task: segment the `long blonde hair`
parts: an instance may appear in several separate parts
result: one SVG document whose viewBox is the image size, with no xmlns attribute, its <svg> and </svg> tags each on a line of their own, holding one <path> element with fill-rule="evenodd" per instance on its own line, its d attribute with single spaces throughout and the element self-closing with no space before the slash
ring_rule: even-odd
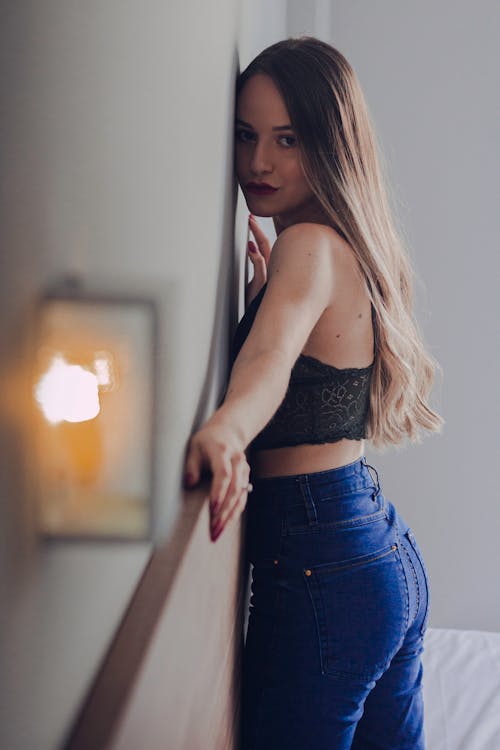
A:
<svg viewBox="0 0 500 750">
<path fill-rule="evenodd" d="M 384 165 L 365 99 L 356 75 L 344 56 L 329 44 L 309 35 L 279 41 L 262 51 L 237 78 L 236 95 L 251 75 L 263 72 L 271 77 L 283 96 L 293 128 L 298 137 L 304 174 L 329 223 L 349 243 L 358 260 L 374 310 L 375 359 L 371 382 L 370 405 L 366 435 L 376 449 L 383 451 L 388 444 L 398 445 L 407 437 L 413 442 L 421 442 L 420 428 L 432 432 L 440 432 L 445 420 L 426 403 L 437 371 L 443 369 L 425 347 L 420 329 L 413 313 L 413 293 L 414 271 L 403 242 L 395 229 L 385 188 Z"/>
</svg>

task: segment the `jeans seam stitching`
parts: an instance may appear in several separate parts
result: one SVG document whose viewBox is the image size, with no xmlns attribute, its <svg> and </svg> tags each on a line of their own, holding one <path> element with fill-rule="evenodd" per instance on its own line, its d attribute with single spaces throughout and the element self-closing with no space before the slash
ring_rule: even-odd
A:
<svg viewBox="0 0 500 750">
<path fill-rule="evenodd" d="M 352 519 L 346 519 L 341 521 L 323 522 L 319 522 L 312 525 L 302 524 L 292 524 L 286 523 L 287 535 L 315 532 L 313 533 L 318 533 L 324 530 L 332 530 L 337 529 L 341 530 L 347 528 L 353 528 L 375 522 L 387 517 L 384 508 L 368 515 L 359 517 Z"/>
<path fill-rule="evenodd" d="M 329 647 L 328 632 L 326 625 L 326 610 L 322 592 L 315 577 L 312 582 L 316 588 L 321 605 L 321 623 L 316 607 L 310 585 L 306 577 L 306 586 L 311 602 L 317 628 L 318 644 L 321 670 L 322 674 L 326 674 L 328 667 L 328 651 Z M 325 649 L 323 649 L 323 642 L 327 643 Z"/>
<path fill-rule="evenodd" d="M 408 585 L 400 553 L 401 541 L 398 531 L 397 533 L 398 542 L 397 540 L 398 553 L 397 558 L 398 558 L 399 566 L 400 579 L 405 597 L 405 614 L 399 646 L 396 653 L 403 644 L 409 625 L 409 613 L 410 599 Z"/>
<path fill-rule="evenodd" d="M 418 578 L 412 561 L 408 551 L 402 543 L 402 547 L 407 558 L 411 568 L 415 586 L 416 594 L 416 603 L 415 614 L 413 619 L 411 625 L 416 621 L 419 611 L 420 605 L 420 593 L 419 589 Z"/>
<path fill-rule="evenodd" d="M 406 533 L 406 535 L 416 556 L 419 561 L 422 568 L 422 572 L 426 593 L 426 607 L 419 633 L 423 638 L 425 630 L 429 611 L 430 593 L 429 591 L 428 576 L 425 564 L 422 557 L 416 547 L 416 541 L 414 538 L 412 530 L 409 528 Z M 419 591 L 418 582 L 417 584 L 417 588 Z"/>
</svg>

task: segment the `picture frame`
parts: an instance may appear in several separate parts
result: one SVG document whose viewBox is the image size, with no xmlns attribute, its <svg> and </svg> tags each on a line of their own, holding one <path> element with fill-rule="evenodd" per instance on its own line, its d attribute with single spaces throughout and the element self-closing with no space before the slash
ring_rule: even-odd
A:
<svg viewBox="0 0 500 750">
<path fill-rule="evenodd" d="M 39 535 L 46 539 L 151 540 L 153 531 L 154 446 L 157 382 L 158 313 L 154 300 L 139 296 L 84 292 L 80 289 L 65 289 L 43 293 L 36 307 L 35 355 L 33 361 L 34 455 L 36 520 Z"/>
</svg>

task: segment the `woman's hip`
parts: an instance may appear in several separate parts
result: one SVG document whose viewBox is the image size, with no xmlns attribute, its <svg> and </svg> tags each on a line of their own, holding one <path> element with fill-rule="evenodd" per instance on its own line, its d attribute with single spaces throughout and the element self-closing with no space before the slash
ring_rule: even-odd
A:
<svg viewBox="0 0 500 750">
<path fill-rule="evenodd" d="M 347 564 L 351 559 L 386 552 L 398 541 L 398 534 L 405 530 L 405 524 L 393 506 L 383 495 L 377 471 L 362 458 L 350 464 L 326 471 L 256 480 L 247 504 L 247 552 L 249 561 L 254 565 L 266 560 L 280 558 L 283 564 L 295 567 L 317 564 Z"/>
<path fill-rule="evenodd" d="M 422 636 L 427 623 L 429 587 L 421 552 L 411 529 L 382 491 L 377 471 L 363 459 L 331 471 L 267 480 L 258 483 L 248 505 L 247 542 L 247 557 L 252 566 L 254 623 L 273 622 L 273 636 L 264 628 L 266 638 L 276 646 L 287 636 L 304 635 L 304 612 L 309 611 L 320 646 L 321 671 L 374 677 L 382 672 L 409 627 L 413 625 L 416 635 Z M 348 645 L 345 661 L 341 659 L 336 644 Z M 363 641 L 371 638 L 371 644 L 361 648 Z"/>
</svg>

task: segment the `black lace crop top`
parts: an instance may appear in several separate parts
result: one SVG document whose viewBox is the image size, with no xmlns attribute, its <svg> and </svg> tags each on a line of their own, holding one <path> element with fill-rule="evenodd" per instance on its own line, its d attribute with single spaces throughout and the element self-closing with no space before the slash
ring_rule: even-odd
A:
<svg viewBox="0 0 500 750">
<path fill-rule="evenodd" d="M 333 443 L 343 438 L 361 439 L 366 437 L 365 431 L 369 408 L 370 379 L 374 363 L 362 368 L 337 368 L 308 355 L 300 354 L 293 367 L 285 396 L 278 409 L 263 429 L 250 444 L 250 449 L 272 448 L 296 445 L 304 443 L 313 444 Z M 237 327 L 233 340 L 232 353 L 233 364 L 249 333 L 267 285 L 265 284 L 247 308 Z"/>
</svg>

